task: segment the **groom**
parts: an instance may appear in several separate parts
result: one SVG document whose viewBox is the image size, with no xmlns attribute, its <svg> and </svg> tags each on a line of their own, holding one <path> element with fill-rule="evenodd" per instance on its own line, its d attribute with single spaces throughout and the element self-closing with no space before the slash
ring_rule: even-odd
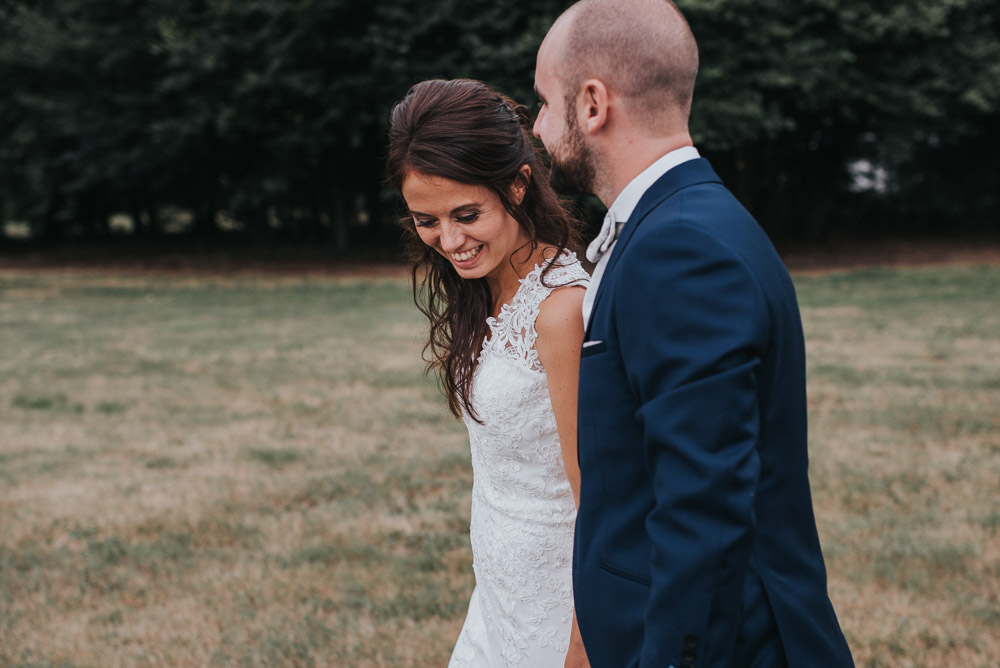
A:
<svg viewBox="0 0 1000 668">
<path fill-rule="evenodd" d="M 542 105 L 534 129 L 552 157 L 553 183 L 598 195 L 609 208 L 604 227 L 587 252 L 597 265 L 583 304 L 587 324 L 579 380 L 579 456 L 582 480 L 574 559 L 574 587 L 579 627 L 591 664 L 596 668 L 850 666 L 854 664 L 829 598 L 808 481 L 804 342 L 793 284 L 764 232 L 728 191 L 692 144 L 687 125 L 698 62 L 696 43 L 682 15 L 668 0 L 582 0 L 568 9 L 551 28 L 538 53 L 535 83 Z"/>
</svg>

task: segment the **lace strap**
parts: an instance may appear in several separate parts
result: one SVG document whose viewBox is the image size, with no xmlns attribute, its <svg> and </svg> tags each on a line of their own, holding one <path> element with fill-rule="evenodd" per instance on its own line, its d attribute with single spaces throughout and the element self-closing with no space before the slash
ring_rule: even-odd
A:
<svg viewBox="0 0 1000 668">
<path fill-rule="evenodd" d="M 576 259 L 575 254 L 569 253 L 563 255 L 555 265 L 543 276 L 544 267 L 539 266 L 524 279 L 525 284 L 521 291 L 523 295 L 523 305 L 536 317 L 540 305 L 554 290 L 562 287 L 586 285 L 589 280 L 589 276 Z"/>
<path fill-rule="evenodd" d="M 535 349 L 535 339 L 539 337 L 535 329 L 535 322 L 542 303 L 555 289 L 575 285 L 586 285 L 590 277 L 577 260 L 575 253 L 570 252 L 562 254 L 546 275 L 542 276 L 545 265 L 539 265 L 521 280 L 521 285 L 508 309 L 498 321 L 494 321 L 491 325 L 495 325 L 493 340 L 504 356 L 524 360 L 530 368 L 536 371 L 543 371 L 542 366 L 538 359 L 538 353 Z"/>
</svg>

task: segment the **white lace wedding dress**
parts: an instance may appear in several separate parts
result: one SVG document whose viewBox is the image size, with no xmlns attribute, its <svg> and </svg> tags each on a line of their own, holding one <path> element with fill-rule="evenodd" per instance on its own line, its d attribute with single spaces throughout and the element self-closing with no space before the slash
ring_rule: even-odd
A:
<svg viewBox="0 0 1000 668">
<path fill-rule="evenodd" d="M 535 349 L 535 322 L 541 302 L 558 286 L 585 285 L 589 277 L 572 253 L 565 253 L 542 280 L 540 265 L 523 278 L 513 300 L 488 322 L 490 331 L 473 378 L 472 403 L 482 424 L 465 415 L 470 437 L 473 471 L 471 538 L 476 586 L 471 598 L 467 615 L 448 668 L 517 666 L 523 668 L 548 668 L 562 666 L 568 646 L 573 616 L 572 569 L 573 532 L 576 510 L 565 470 L 545 373 Z"/>
</svg>

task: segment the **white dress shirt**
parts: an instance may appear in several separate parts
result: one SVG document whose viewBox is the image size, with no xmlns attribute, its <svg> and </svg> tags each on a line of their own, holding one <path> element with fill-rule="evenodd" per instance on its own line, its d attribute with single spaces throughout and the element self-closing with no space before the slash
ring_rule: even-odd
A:
<svg viewBox="0 0 1000 668">
<path fill-rule="evenodd" d="M 585 293 L 582 309 L 585 329 L 588 325 L 596 295 L 607 263 L 622 228 L 629 218 L 647 189 L 669 170 L 683 163 L 700 157 L 699 152 L 692 146 L 686 146 L 670 152 L 660 158 L 633 179 L 621 192 L 608 210 L 601 229 L 597 236 L 589 245 L 586 254 L 589 261 L 597 263 Z"/>
</svg>

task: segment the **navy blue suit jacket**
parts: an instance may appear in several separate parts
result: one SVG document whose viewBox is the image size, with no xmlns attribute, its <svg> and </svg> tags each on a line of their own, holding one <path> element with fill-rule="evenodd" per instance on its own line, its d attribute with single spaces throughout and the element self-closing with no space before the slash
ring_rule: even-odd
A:
<svg viewBox="0 0 1000 668">
<path fill-rule="evenodd" d="M 619 236 L 598 290 L 581 357 L 578 431 L 582 483 L 574 559 L 574 591 L 581 633 L 593 668 L 712 666 L 852 666 L 852 658 L 827 594 L 825 568 L 814 519 L 808 477 L 804 338 L 793 283 L 763 230 L 722 184 L 704 158 L 668 170 L 645 194 Z"/>
</svg>

